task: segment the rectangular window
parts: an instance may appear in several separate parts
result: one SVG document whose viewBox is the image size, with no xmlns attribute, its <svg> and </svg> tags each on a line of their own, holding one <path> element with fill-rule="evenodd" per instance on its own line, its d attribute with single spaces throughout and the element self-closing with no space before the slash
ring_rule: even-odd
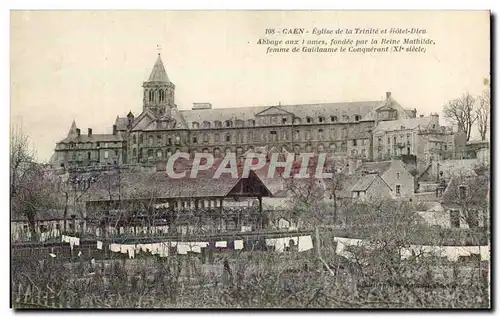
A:
<svg viewBox="0 0 500 318">
<path fill-rule="evenodd" d="M 197 137 L 193 137 L 193 143 L 196 144 L 197 142 Z"/>
<path fill-rule="evenodd" d="M 400 196 L 401 192 L 400 194 L 401 186 L 400 185 L 396 185 L 396 195 L 399 196 Z"/>
<path fill-rule="evenodd" d="M 462 185 L 460 186 L 459 187 L 459 196 L 460 200 L 465 200 L 466 198 L 466 187 Z"/>
<path fill-rule="evenodd" d="M 352 140 L 352 145 L 355 146 L 357 146 L 357 140 L 355 139 Z"/>
<path fill-rule="evenodd" d="M 275 131 L 270 131 L 270 137 L 271 141 L 276 141 L 277 139 L 277 132 Z"/>
<path fill-rule="evenodd" d="M 118 150 L 115 150 L 115 156 L 118 157 Z"/>
<path fill-rule="evenodd" d="M 458 210 L 450 210 L 450 215 L 451 227 L 454 228 L 460 228 L 460 214 Z"/>
<path fill-rule="evenodd" d="M 107 149 L 104 153 L 104 158 L 107 159 L 108 159 L 108 155 L 109 156 Z"/>
<path fill-rule="evenodd" d="M 286 124 L 287 122 L 287 118 L 282 118 L 282 124 Z"/>
</svg>

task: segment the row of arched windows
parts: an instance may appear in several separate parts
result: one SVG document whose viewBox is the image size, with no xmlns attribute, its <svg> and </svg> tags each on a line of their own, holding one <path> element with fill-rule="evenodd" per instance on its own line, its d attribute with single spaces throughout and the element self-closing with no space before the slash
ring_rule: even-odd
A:
<svg viewBox="0 0 500 318">
<path fill-rule="evenodd" d="M 242 120 L 231 121 L 229 120 L 224 121 L 216 121 L 212 122 L 206 121 L 202 121 L 201 128 L 222 128 L 241 127 L 245 127 L 245 122 Z M 319 116 L 316 121 L 313 117 L 305 117 L 305 123 L 311 124 L 316 123 L 326 123 L 328 122 L 326 118 L 322 116 Z M 263 117 L 261 124 L 266 125 L 272 123 L 277 124 L 278 120 L 272 120 L 277 118 L 272 117 L 270 121 Z M 246 127 L 255 127 L 256 123 L 255 119 L 251 119 L 246 121 Z M 339 117 L 334 115 L 329 117 L 330 123 L 339 122 Z M 349 121 L 352 118 L 347 115 L 343 115 L 340 119 L 341 122 Z M 200 124 L 199 122 L 194 121 L 191 128 L 196 129 L 200 128 Z M 302 119 L 297 117 L 292 121 L 296 124 L 302 124 Z M 356 121 L 360 121 L 362 117 L 359 115 L 354 115 L 353 118 Z M 282 118 L 280 124 L 287 124 L 286 118 Z"/>
<path fill-rule="evenodd" d="M 160 102 L 164 102 L 166 97 L 167 90 L 160 89 L 158 90 L 154 89 L 156 90 L 145 90 L 144 92 L 145 98 L 147 97 L 150 102 L 158 101 Z"/>
</svg>

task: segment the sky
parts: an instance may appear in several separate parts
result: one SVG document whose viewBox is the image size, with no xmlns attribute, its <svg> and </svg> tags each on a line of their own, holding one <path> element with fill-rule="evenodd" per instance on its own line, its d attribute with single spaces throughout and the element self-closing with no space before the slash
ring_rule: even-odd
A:
<svg viewBox="0 0 500 318">
<path fill-rule="evenodd" d="M 484 90 L 483 79 L 490 75 L 489 13 L 484 11 L 384 12 L 370 11 L 153 11 L 13 11 L 11 15 L 10 69 L 11 89 L 10 126 L 19 125 L 29 135 L 41 161 L 46 161 L 51 157 L 56 143 L 65 137 L 74 119 L 84 134 L 90 126 L 94 133 L 110 133 L 117 115 L 123 117 L 130 111 L 137 115 L 142 111 L 142 82 L 147 79 L 155 62 L 160 45 L 163 62 L 170 79 L 176 86 L 176 103 L 179 109 L 191 109 L 193 102 L 210 102 L 214 108 L 331 102 L 383 100 L 387 91 L 405 108 L 416 108 L 419 114 L 439 113 L 446 102 L 467 92 L 476 95 Z M 257 45 L 257 40 L 266 38 L 265 28 L 303 28 L 310 30 L 314 28 L 425 28 L 428 33 L 424 37 L 433 39 L 437 44 L 428 48 L 426 53 L 356 53 L 344 54 L 326 53 L 266 54 L 266 45 Z M 338 39 L 344 37 L 334 35 L 314 36 L 308 35 L 306 39 Z M 286 35 L 267 38 L 287 40 Z"/>
</svg>

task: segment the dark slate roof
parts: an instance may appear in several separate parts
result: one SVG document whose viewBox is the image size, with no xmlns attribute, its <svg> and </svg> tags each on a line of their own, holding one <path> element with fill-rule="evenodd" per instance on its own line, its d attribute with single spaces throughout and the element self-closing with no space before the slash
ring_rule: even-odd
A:
<svg viewBox="0 0 500 318">
<path fill-rule="evenodd" d="M 389 169 L 391 165 L 391 161 L 382 161 L 380 162 L 366 162 L 361 165 L 362 166 L 357 169 L 358 172 L 366 171 L 370 173 L 372 172 L 376 172 L 380 175 L 382 175 Z"/>
<path fill-rule="evenodd" d="M 180 112 L 190 127 L 192 122 L 202 123 L 204 121 L 215 122 L 213 121 L 235 120 L 237 119 L 242 120 L 255 119 L 257 114 L 271 107 L 274 107 L 293 114 L 298 117 L 305 118 L 308 116 L 313 118 L 316 124 L 318 116 L 323 116 L 329 120 L 328 116 L 336 115 L 340 123 L 342 120 L 342 116 L 346 115 L 351 117 L 355 115 L 365 115 L 384 104 L 384 101 L 363 101 L 359 102 L 347 102 L 333 103 L 311 104 L 268 106 L 235 107 L 227 108 L 218 108 L 199 110 L 180 110 Z M 350 121 L 354 120 L 350 117 Z"/>
<path fill-rule="evenodd" d="M 117 117 L 115 123 L 117 130 L 123 131 L 121 130 L 127 130 L 128 120 L 128 118 L 124 117 L 123 118 Z"/>
<path fill-rule="evenodd" d="M 150 75 L 148 81 L 151 82 L 170 82 L 164 67 L 160 54 L 158 54 L 158 57 Z"/>
<path fill-rule="evenodd" d="M 358 179 L 357 183 L 351 188 L 351 191 L 366 191 L 377 178 L 381 177 L 377 174 L 367 174 Z"/>
<path fill-rule="evenodd" d="M 342 185 L 342 189 L 341 189 L 337 192 L 337 196 L 340 198 L 350 198 L 353 196 L 352 195 L 351 191 L 354 185 L 358 182 L 359 178 L 359 176 L 348 176 L 344 181 Z"/>
<path fill-rule="evenodd" d="M 123 141 L 123 139 L 120 134 L 112 135 L 114 134 L 92 134 L 92 136 L 84 135 L 81 134 L 80 137 L 76 136 L 69 136 L 58 143 L 72 143 L 70 142 L 76 143 L 97 142 L 116 142 Z"/>
<path fill-rule="evenodd" d="M 189 178 L 189 171 L 186 172 L 186 177 L 175 179 L 168 176 L 166 172 L 143 172 L 139 173 L 123 172 L 119 176 L 116 174 L 110 174 L 104 175 L 87 191 L 87 201 L 106 201 L 110 199 L 110 191 L 112 199 L 117 200 L 119 195 L 122 199 L 181 198 L 212 197 L 225 197 L 242 178 L 232 178 L 230 174 L 223 173 L 219 178 L 212 178 L 215 171 L 214 169 L 199 172 L 196 178 Z M 117 189 L 121 188 L 121 192 Z"/>
</svg>

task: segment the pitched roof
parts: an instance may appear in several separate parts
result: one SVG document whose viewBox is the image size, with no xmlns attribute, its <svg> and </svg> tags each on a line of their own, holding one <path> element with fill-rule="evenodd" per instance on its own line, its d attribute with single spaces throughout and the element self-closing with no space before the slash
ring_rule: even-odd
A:
<svg viewBox="0 0 500 318">
<path fill-rule="evenodd" d="M 73 121 L 67 136 L 69 137 L 72 136 L 76 136 L 77 134 L 77 128 L 75 120 L 73 120 Z"/>
<path fill-rule="evenodd" d="M 76 143 L 97 142 L 116 142 L 123 141 L 123 139 L 120 134 L 112 135 L 114 134 L 92 134 L 91 136 L 85 135 L 80 135 L 80 137 L 76 136 L 69 136 L 58 143 L 72 143 L 70 142 Z"/>
<path fill-rule="evenodd" d="M 348 176 L 344 181 L 340 190 L 338 190 L 337 196 L 340 198 L 350 198 L 352 197 L 351 190 L 355 184 L 359 181 L 359 177 L 357 176 Z"/>
<path fill-rule="evenodd" d="M 351 191 L 366 191 L 377 178 L 379 178 L 381 177 L 377 174 L 369 174 L 362 176 L 358 181 L 351 189 Z"/>
<path fill-rule="evenodd" d="M 158 54 L 158 57 L 154 65 L 151 73 L 148 80 L 150 82 L 170 82 L 164 67 L 160 54 Z"/>
<path fill-rule="evenodd" d="M 180 110 L 181 114 L 188 123 L 208 121 L 210 122 L 228 120 L 242 120 L 255 119 L 256 115 L 266 110 L 271 107 L 279 109 L 293 114 L 298 117 L 304 118 L 308 116 L 315 118 L 322 116 L 326 117 L 335 115 L 338 116 L 340 121 L 342 115 L 352 116 L 357 115 L 363 116 L 384 103 L 383 101 L 364 101 L 362 102 L 348 102 L 332 103 L 310 104 L 267 106 L 236 107 L 228 108 L 216 108 L 200 110 Z"/>
<path fill-rule="evenodd" d="M 117 117 L 115 121 L 115 124 L 117 128 L 117 130 L 121 131 L 122 130 L 127 130 L 128 120 L 128 118 L 124 117 L 123 118 Z"/>
<path fill-rule="evenodd" d="M 421 127 L 426 127 L 429 125 L 431 118 L 429 117 L 417 117 L 419 118 L 414 118 L 402 119 L 390 121 L 383 121 L 378 124 L 374 131 L 375 132 L 391 131 L 395 131 L 404 129 L 408 129 L 412 130 Z"/>
<path fill-rule="evenodd" d="M 389 169 L 391 165 L 391 161 L 382 161 L 380 162 L 366 162 L 361 165 L 357 170 L 359 172 L 367 171 L 368 172 L 376 172 L 380 175 L 382 175 Z"/>
<path fill-rule="evenodd" d="M 229 174 L 223 174 L 218 178 L 213 178 L 216 169 L 209 169 L 211 170 L 199 171 L 196 178 L 189 178 L 189 172 L 186 173 L 186 177 L 176 179 L 168 176 L 166 172 L 124 172 L 120 173 L 119 178 L 116 173 L 103 175 L 87 192 L 87 201 L 105 201 L 110 200 L 110 191 L 112 198 L 117 199 L 119 195 L 122 199 L 181 198 L 218 197 L 225 197 L 243 178 L 234 178 Z M 261 181 L 252 171 L 249 178 L 254 177 Z"/>
</svg>

